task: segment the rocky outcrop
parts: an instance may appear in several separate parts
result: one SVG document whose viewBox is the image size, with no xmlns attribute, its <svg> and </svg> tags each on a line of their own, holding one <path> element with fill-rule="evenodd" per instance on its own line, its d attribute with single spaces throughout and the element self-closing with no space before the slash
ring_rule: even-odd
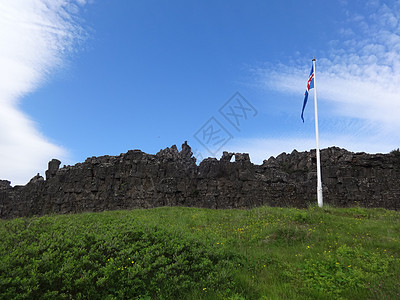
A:
<svg viewBox="0 0 400 300">
<path fill-rule="evenodd" d="M 50 160 L 45 180 L 38 173 L 27 185 L 11 187 L 10 182 L 6 180 L 0 180 L 0 218 L 8 218 L 55 213 L 70 213 L 165 206 L 190 206 L 212 208 L 248 208 L 262 205 L 303 207 L 316 202 L 316 172 L 315 151 L 284 153 L 264 161 L 262 165 L 252 165 L 248 154 L 224 152 L 221 159 L 207 158 L 197 165 L 189 145 L 185 141 L 180 152 L 175 145 L 160 151 L 156 155 L 147 154 L 139 150 L 132 150 L 118 156 L 89 157 L 85 162 L 59 168 L 60 160 Z M 321 157 L 324 203 L 341 206 L 383 207 L 389 209 L 399 210 L 400 186 L 400 156 L 395 154 L 378 154 L 354 153 L 335 147 L 321 150 Z"/>
<path fill-rule="evenodd" d="M 46 179 L 49 179 L 55 176 L 56 175 L 59 168 L 59 165 L 62 163 L 57 159 L 52 159 L 48 164 L 48 169 L 45 173 L 46 177 Z M 39 177 L 39 174 L 38 175 Z"/>
</svg>

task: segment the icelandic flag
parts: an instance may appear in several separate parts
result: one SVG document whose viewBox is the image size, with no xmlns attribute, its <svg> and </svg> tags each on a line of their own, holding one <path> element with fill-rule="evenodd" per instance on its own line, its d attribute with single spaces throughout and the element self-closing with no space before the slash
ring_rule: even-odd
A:
<svg viewBox="0 0 400 300">
<path fill-rule="evenodd" d="M 310 89 L 314 88 L 314 69 L 313 64 L 311 70 L 307 84 L 307 88 L 306 88 L 304 100 L 302 110 L 301 117 L 304 124 L 304 119 L 303 115 L 305 107 L 307 103 L 309 91 Z"/>
</svg>

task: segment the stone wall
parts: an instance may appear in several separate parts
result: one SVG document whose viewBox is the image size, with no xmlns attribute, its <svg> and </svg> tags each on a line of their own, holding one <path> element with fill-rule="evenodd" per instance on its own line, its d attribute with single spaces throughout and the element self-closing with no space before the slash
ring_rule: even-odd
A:
<svg viewBox="0 0 400 300">
<path fill-rule="evenodd" d="M 185 141 L 180 152 L 175 145 L 160 151 L 155 155 L 146 154 L 139 150 L 132 150 L 118 156 L 89 157 L 85 162 L 59 168 L 60 161 L 53 159 L 49 164 L 45 179 L 38 174 L 27 185 L 11 187 L 10 182 L 6 180 L 0 180 L 0 218 L 8 218 L 55 213 L 70 213 L 165 206 L 190 206 L 212 208 L 248 208 L 262 205 L 304 207 L 311 203 L 316 203 L 316 172 L 315 151 L 284 153 L 264 161 L 262 165 L 252 165 L 248 154 L 224 152 L 220 160 L 209 158 L 197 165 L 190 148 Z M 400 157 L 397 153 L 379 154 L 354 153 L 335 147 L 321 150 L 321 157 L 324 203 L 343 207 L 359 205 L 365 207 L 381 207 L 400 211 Z"/>
</svg>

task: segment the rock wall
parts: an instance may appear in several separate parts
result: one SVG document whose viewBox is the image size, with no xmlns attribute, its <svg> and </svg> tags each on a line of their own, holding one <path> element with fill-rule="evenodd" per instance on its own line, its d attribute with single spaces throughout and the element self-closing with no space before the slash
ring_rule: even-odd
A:
<svg viewBox="0 0 400 300">
<path fill-rule="evenodd" d="M 247 208 L 264 205 L 279 206 L 307 207 L 309 203 L 316 204 L 316 170 L 315 151 L 284 153 L 264 161 L 262 165 L 252 165 L 248 154 L 224 152 L 220 160 L 209 158 L 197 165 L 190 148 L 185 141 L 180 152 L 175 145 L 160 151 L 155 155 L 146 154 L 139 150 L 132 150 L 118 156 L 89 157 L 85 162 L 59 168 L 60 160 L 53 159 L 49 164 L 45 179 L 38 174 L 27 185 L 11 187 L 10 182 L 6 180 L 0 180 L 0 218 L 8 218 L 55 213 L 70 213 L 165 206 L 190 206 L 212 208 Z M 354 153 L 335 147 L 321 150 L 322 177 L 324 197 L 324 203 L 343 207 L 359 205 L 365 207 L 381 207 L 400 211 L 400 157 L 397 153 L 379 154 Z"/>
</svg>

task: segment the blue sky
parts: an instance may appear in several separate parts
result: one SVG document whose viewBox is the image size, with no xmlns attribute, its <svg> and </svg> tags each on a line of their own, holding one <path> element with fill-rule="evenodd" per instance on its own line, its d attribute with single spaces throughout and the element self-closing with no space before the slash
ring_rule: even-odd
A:
<svg viewBox="0 0 400 300">
<path fill-rule="evenodd" d="M 295 149 L 302 151 L 315 148 L 313 92 L 305 111 L 305 124 L 300 119 L 302 102 L 313 56 L 317 58 L 316 69 L 320 139 L 320 147 L 338 146 L 353 151 L 388 152 L 400 146 L 400 1 L 280 1 L 237 1 L 67 0 L 12 0 L 0 2 L 0 178 L 11 180 L 13 184 L 24 184 L 38 172 L 43 174 L 49 160 L 58 158 L 66 165 L 72 165 L 91 156 L 118 155 L 132 149 L 140 149 L 148 153 L 156 153 L 161 149 L 175 144 L 179 147 L 186 139 L 199 160 L 211 156 L 219 158 L 222 151 L 248 152 L 253 162 L 260 164 L 264 159 Z"/>
</svg>

